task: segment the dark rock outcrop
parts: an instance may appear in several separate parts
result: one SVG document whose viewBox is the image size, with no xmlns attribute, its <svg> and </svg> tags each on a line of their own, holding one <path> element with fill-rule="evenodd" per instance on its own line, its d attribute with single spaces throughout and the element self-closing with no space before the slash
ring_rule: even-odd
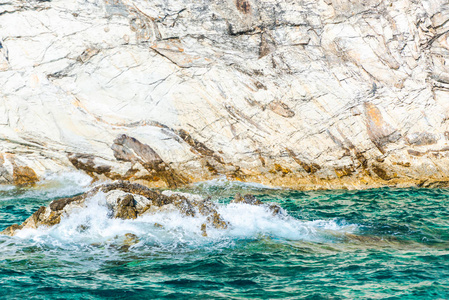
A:
<svg viewBox="0 0 449 300">
<path fill-rule="evenodd" d="M 230 202 L 233 203 L 240 203 L 252 205 L 263 205 L 267 207 L 273 214 L 273 215 L 277 215 L 282 213 L 282 208 L 278 205 L 274 203 L 271 203 L 265 204 L 256 198 L 254 195 L 250 194 L 244 195 L 243 197 L 239 194 L 237 194 L 234 199 Z"/>
<path fill-rule="evenodd" d="M 141 185 L 124 181 L 119 181 L 113 183 L 103 184 L 95 187 L 83 194 L 68 198 L 63 198 L 52 201 L 48 207 L 42 206 L 32 215 L 20 225 L 16 224 L 10 226 L 1 232 L 1 234 L 13 236 L 17 230 L 27 228 L 37 228 L 41 226 L 52 226 L 59 223 L 64 216 L 69 215 L 74 209 L 86 207 L 85 201 L 90 198 L 101 192 L 106 194 L 107 203 L 110 213 L 110 218 L 129 219 L 135 219 L 140 216 L 147 213 L 156 213 L 160 211 L 173 210 L 179 211 L 183 215 L 191 217 L 202 216 L 206 216 L 206 223 L 202 224 L 201 229 L 203 235 L 207 236 L 206 228 L 209 227 L 220 229 L 224 229 L 228 228 L 229 224 L 219 213 L 215 204 L 208 198 L 202 200 L 194 199 L 190 199 L 183 195 L 174 193 L 168 196 L 156 190 L 153 190 Z M 246 195 L 242 197 L 238 194 L 234 203 L 244 203 L 254 205 L 261 205 L 263 204 L 252 195 Z M 280 208 L 276 210 L 276 205 L 272 205 L 268 207 L 275 213 L 280 211 Z M 154 225 L 158 227 L 162 226 L 158 224 Z"/>
<path fill-rule="evenodd" d="M 152 214 L 160 212 L 172 210 L 180 212 L 182 215 L 190 217 L 206 217 L 206 222 L 201 225 L 201 231 L 203 236 L 207 236 L 207 228 L 214 228 L 223 230 L 228 228 L 229 224 L 217 210 L 217 206 L 212 202 L 210 198 L 202 199 L 195 197 L 190 198 L 181 193 L 170 193 L 166 195 L 159 191 L 150 189 L 142 185 L 123 181 L 119 181 L 113 183 L 103 184 L 95 187 L 83 194 L 68 198 L 63 198 L 52 201 L 48 207 L 42 206 L 32 215 L 20 225 L 16 224 L 10 226 L 1 232 L 0 234 L 13 236 L 19 230 L 26 228 L 37 228 L 41 226 L 52 226 L 60 223 L 62 218 L 71 214 L 74 209 L 86 207 L 86 200 L 101 192 L 105 194 L 107 205 L 110 212 L 108 215 L 112 218 L 127 219 L 134 219 L 145 214 Z M 242 196 L 238 193 L 232 203 L 240 203 L 252 205 L 265 205 L 274 215 L 282 212 L 282 210 L 277 204 L 265 204 L 251 195 Z M 89 227 L 83 225 L 79 230 L 84 230 Z M 155 227 L 163 228 L 162 225 L 155 223 Z"/>
<path fill-rule="evenodd" d="M 154 178 L 160 178 L 165 181 L 168 187 L 176 187 L 188 183 L 187 179 L 173 171 L 169 165 L 165 163 L 159 155 L 149 146 L 132 137 L 122 134 L 115 139 L 112 148 L 115 158 L 120 161 L 126 161 L 134 163 L 140 163 L 149 173 Z"/>
</svg>

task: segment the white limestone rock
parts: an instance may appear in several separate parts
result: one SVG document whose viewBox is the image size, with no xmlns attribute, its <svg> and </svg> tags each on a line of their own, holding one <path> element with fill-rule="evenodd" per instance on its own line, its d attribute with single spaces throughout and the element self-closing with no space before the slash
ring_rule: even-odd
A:
<svg viewBox="0 0 449 300">
<path fill-rule="evenodd" d="M 300 188 L 363 187 L 422 184 L 448 181 L 449 97 L 449 4 L 445 0 L 399 1 L 300 0 L 296 2 L 271 0 L 187 1 L 131 0 L 27 1 L 10 0 L 0 7 L 0 183 L 23 183 L 27 178 L 19 167 L 30 167 L 38 178 L 49 172 L 63 172 L 77 167 L 95 178 L 126 179 L 154 186 L 175 186 L 225 175 L 229 178 Z M 123 145 L 117 142 L 124 134 L 127 142 Z"/>
</svg>

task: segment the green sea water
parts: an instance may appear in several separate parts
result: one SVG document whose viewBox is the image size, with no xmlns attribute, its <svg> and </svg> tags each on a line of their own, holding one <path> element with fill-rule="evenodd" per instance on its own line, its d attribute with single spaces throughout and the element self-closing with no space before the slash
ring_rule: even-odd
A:
<svg viewBox="0 0 449 300">
<path fill-rule="evenodd" d="M 216 180 L 187 188 L 181 191 L 210 197 L 219 205 L 219 212 L 231 223 L 227 230 L 210 230 L 207 237 L 201 236 L 200 220 L 169 213 L 133 220 L 110 220 L 100 198 L 92 199 L 87 208 L 53 228 L 23 231 L 16 237 L 0 236 L 0 299 L 155 299 L 160 298 L 191 299 L 449 299 L 449 189 L 393 189 L 389 188 L 357 191 L 338 190 L 305 192 L 281 189 L 270 189 L 263 186 Z M 14 223 L 21 223 L 42 205 L 46 205 L 55 198 L 77 194 L 87 189 L 89 184 L 69 177 L 62 180 L 53 178 L 49 183 L 26 189 L 3 187 L 0 191 L 0 231 Z M 262 201 L 279 203 L 284 210 L 282 216 L 274 216 L 262 207 L 228 204 L 236 192 L 253 194 Z M 125 233 L 132 233 L 139 237 L 138 243 L 128 248 L 119 247 Z M 80 230 L 80 224 L 89 223 L 89 230 Z M 154 226 L 155 221 L 164 227 Z"/>
</svg>

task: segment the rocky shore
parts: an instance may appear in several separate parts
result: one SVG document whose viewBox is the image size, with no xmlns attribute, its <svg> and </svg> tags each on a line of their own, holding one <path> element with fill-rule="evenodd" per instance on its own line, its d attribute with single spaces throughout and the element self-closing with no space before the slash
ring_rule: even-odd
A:
<svg viewBox="0 0 449 300">
<path fill-rule="evenodd" d="M 52 201 L 47 207 L 42 206 L 21 224 L 14 224 L 3 230 L 0 234 L 14 236 L 18 230 L 30 228 L 35 229 L 42 226 L 46 227 L 50 227 L 60 223 L 62 218 L 67 218 L 72 214 L 87 207 L 87 201 L 99 193 L 104 193 L 109 213 L 107 217 L 127 220 L 128 219 L 135 219 L 146 214 L 153 214 L 176 211 L 185 216 L 194 217 L 198 215 L 206 217 L 206 222 L 201 225 L 201 231 L 203 236 L 207 236 L 207 229 L 211 227 L 218 229 L 227 229 L 229 224 L 217 211 L 217 207 L 209 198 L 203 199 L 199 196 L 168 191 L 164 192 L 153 190 L 141 185 L 123 181 L 119 181 L 112 183 L 99 185 L 80 195 L 68 198 L 63 198 Z M 282 209 L 276 203 L 264 204 L 252 195 L 248 195 L 242 196 L 238 193 L 235 198 L 231 203 L 242 203 L 252 205 L 264 206 L 275 215 L 282 214 Z M 88 229 L 89 224 L 81 224 L 77 230 L 84 231 Z M 125 239 L 133 240 L 133 234 L 130 233 Z M 155 222 L 154 226 L 158 227 L 163 226 Z"/>
<path fill-rule="evenodd" d="M 416 186 L 429 187 L 448 186 L 449 176 L 449 3 L 443 0 L 395 1 L 304 0 L 293 2 L 285 0 L 173 1 L 148 0 L 81 1 L 29 1 L 9 0 L 0 7 L 0 184 L 33 184 L 49 174 L 80 170 L 99 180 L 127 180 L 150 187 L 174 187 L 224 176 L 231 180 L 247 181 L 298 189 L 365 188 L 388 186 Z"/>
</svg>

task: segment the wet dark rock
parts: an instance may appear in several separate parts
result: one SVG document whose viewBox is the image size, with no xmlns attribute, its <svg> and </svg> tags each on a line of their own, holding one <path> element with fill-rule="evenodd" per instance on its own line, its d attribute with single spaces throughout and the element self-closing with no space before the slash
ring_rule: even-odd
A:
<svg viewBox="0 0 449 300">
<path fill-rule="evenodd" d="M 151 174 L 153 178 L 160 178 L 165 181 L 168 187 L 176 187 L 188 183 L 188 179 L 177 173 L 166 163 L 162 159 L 157 152 L 149 146 L 132 137 L 122 134 L 115 139 L 111 149 L 113 150 L 114 156 L 118 161 L 128 161 L 134 163 L 139 163 Z"/>
<path fill-rule="evenodd" d="M 10 235 L 14 235 L 16 231 L 25 228 L 37 228 L 41 226 L 52 226 L 60 223 L 61 219 L 72 212 L 73 210 L 86 207 L 85 201 L 90 198 L 101 192 L 105 194 L 111 218 L 128 219 L 135 219 L 143 214 L 154 213 L 170 210 L 175 210 L 188 217 L 194 217 L 198 214 L 205 216 L 208 224 L 214 228 L 221 229 L 226 229 L 228 224 L 217 211 L 215 204 L 209 198 L 200 200 L 188 199 L 186 196 L 175 193 L 169 196 L 163 194 L 159 191 L 150 189 L 141 185 L 124 181 L 120 181 L 112 183 L 104 184 L 95 187 L 83 194 L 68 198 L 63 198 L 52 201 L 48 207 L 41 207 L 21 225 L 15 224 L 5 229 L 1 234 Z M 78 229 L 81 231 L 88 230 L 88 224 L 84 224 Z M 162 227 L 162 225 L 155 223 L 155 227 Z"/>
<path fill-rule="evenodd" d="M 193 217 L 195 217 L 195 212 L 194 207 L 190 201 L 186 198 L 178 195 L 173 195 L 171 199 L 171 201 L 176 208 L 185 215 Z"/>
<path fill-rule="evenodd" d="M 106 165 L 99 164 L 95 162 L 95 156 L 85 154 L 69 153 L 68 156 L 69 161 L 73 164 L 73 166 L 80 170 L 82 170 L 88 174 L 92 177 L 95 177 L 95 175 L 103 174 L 107 175 L 111 172 L 111 167 Z"/>
<path fill-rule="evenodd" d="M 233 203 L 241 203 L 253 205 L 261 205 L 262 203 L 261 201 L 257 199 L 254 195 L 250 194 L 247 194 L 242 197 L 241 194 L 237 193 L 233 201 L 230 202 Z"/>
<path fill-rule="evenodd" d="M 34 170 L 31 168 L 27 166 L 19 166 L 13 165 L 13 181 L 15 185 L 27 185 L 36 183 L 39 180 Z"/>
<path fill-rule="evenodd" d="M 373 172 L 382 179 L 387 181 L 391 179 L 393 177 L 390 177 L 385 169 L 378 165 L 373 164 L 372 167 Z"/>
<path fill-rule="evenodd" d="M 1 234 L 5 235 L 12 236 L 15 234 L 15 231 L 20 230 L 23 228 L 23 225 L 13 224 L 1 232 L 0 233 Z"/>
<path fill-rule="evenodd" d="M 81 200 L 85 200 L 84 199 L 83 195 L 77 196 L 70 198 L 63 198 L 56 200 L 52 201 L 50 204 L 50 209 L 53 211 L 60 211 L 64 209 L 64 207 L 72 202 Z"/>
<path fill-rule="evenodd" d="M 216 228 L 219 229 L 226 229 L 228 228 L 228 224 L 222 217 L 219 213 L 215 211 L 215 212 L 210 215 L 207 217 L 207 221 Z"/>
<path fill-rule="evenodd" d="M 207 226 L 204 222 L 201 226 L 202 237 L 203 236 L 207 236 Z"/>
<path fill-rule="evenodd" d="M 282 210 L 280 206 L 276 204 L 270 204 L 269 203 L 268 208 L 272 211 L 273 215 L 276 215 L 282 213 Z"/>
<path fill-rule="evenodd" d="M 449 181 L 445 180 L 433 181 L 427 180 L 423 180 L 417 184 L 418 187 L 427 188 L 447 188 L 449 185 Z"/>
<path fill-rule="evenodd" d="M 131 194 L 128 194 L 123 197 L 118 199 L 117 202 L 117 206 L 115 212 L 115 218 L 126 219 L 136 219 L 137 217 L 137 212 L 135 206 L 136 206 L 134 198 Z"/>
<path fill-rule="evenodd" d="M 120 181 L 112 183 L 104 184 L 95 187 L 83 194 L 68 198 L 63 198 L 52 201 L 48 207 L 42 206 L 21 225 L 15 224 L 7 228 L 0 233 L 11 236 L 15 234 L 17 230 L 25 228 L 37 228 L 41 226 L 52 226 L 61 222 L 61 219 L 71 214 L 73 210 L 82 209 L 86 209 L 86 200 L 101 192 L 105 194 L 107 206 L 110 212 L 108 217 L 127 220 L 131 219 L 135 219 L 145 214 L 154 214 L 169 211 L 177 211 L 187 217 L 195 217 L 199 215 L 206 217 L 206 222 L 201 225 L 201 231 L 203 236 L 207 236 L 207 228 L 215 228 L 221 230 L 227 229 L 230 225 L 217 210 L 217 206 L 212 202 L 210 198 L 203 199 L 192 197 L 186 194 L 172 192 L 164 194 L 159 191 L 150 189 L 141 185 L 124 181 Z M 276 215 L 282 213 L 282 209 L 276 204 L 272 203 L 264 204 L 253 195 L 249 194 L 242 196 L 238 193 L 232 203 L 241 203 L 251 205 L 264 206 Z M 80 233 L 89 229 L 89 224 L 81 224 L 77 229 Z M 137 237 L 132 236 L 128 233 L 126 240 L 136 240 Z M 163 228 L 162 224 L 154 223 L 155 227 Z M 124 247 L 129 247 L 129 245 L 125 243 Z"/>
<path fill-rule="evenodd" d="M 259 205 L 267 207 L 273 214 L 274 215 L 282 214 L 282 208 L 278 205 L 274 203 L 264 203 L 257 199 L 254 195 L 250 194 L 247 194 L 242 197 L 241 194 L 237 193 L 235 197 L 231 202 L 232 203 L 239 203 L 253 205 Z"/>
</svg>

